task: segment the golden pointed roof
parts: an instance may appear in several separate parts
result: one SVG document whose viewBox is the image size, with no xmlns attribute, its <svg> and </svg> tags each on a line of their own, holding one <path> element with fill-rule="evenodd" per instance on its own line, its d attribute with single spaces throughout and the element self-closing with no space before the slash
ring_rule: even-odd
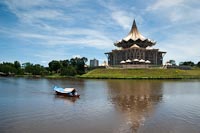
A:
<svg viewBox="0 0 200 133">
<path fill-rule="evenodd" d="M 121 40 L 114 43 L 114 45 L 118 47 L 129 48 L 133 45 L 131 44 L 135 44 L 142 48 L 146 48 L 148 46 L 152 46 L 156 44 L 156 42 L 146 38 L 142 35 L 140 33 L 137 28 L 137 26 L 135 20 L 134 20 L 130 31 L 126 37 L 125 37 Z"/>
<path fill-rule="evenodd" d="M 137 26 L 135 21 L 134 19 L 132 27 L 128 35 L 124 38 L 122 39 L 126 41 L 127 41 L 131 39 L 134 40 L 134 41 L 139 39 L 143 41 L 147 39 L 142 35 L 140 33 L 137 28 Z"/>
</svg>

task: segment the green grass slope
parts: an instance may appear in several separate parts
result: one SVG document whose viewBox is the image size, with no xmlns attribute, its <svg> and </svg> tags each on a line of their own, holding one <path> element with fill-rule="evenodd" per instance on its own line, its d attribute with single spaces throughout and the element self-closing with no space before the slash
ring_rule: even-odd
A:
<svg viewBox="0 0 200 133">
<path fill-rule="evenodd" d="M 171 69 L 95 69 L 79 77 L 84 78 L 92 78 L 109 79 L 200 79 L 200 69 L 187 70 Z"/>
</svg>

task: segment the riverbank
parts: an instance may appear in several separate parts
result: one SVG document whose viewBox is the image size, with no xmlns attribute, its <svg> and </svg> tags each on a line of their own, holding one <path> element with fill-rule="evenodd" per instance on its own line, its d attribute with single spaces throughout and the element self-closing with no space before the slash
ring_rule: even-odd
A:
<svg viewBox="0 0 200 133">
<path fill-rule="evenodd" d="M 71 78 L 76 78 L 76 76 L 62 76 L 58 74 L 54 74 L 52 75 L 16 75 L 13 77 L 18 77 L 31 78 L 41 78 L 54 79 L 58 79 Z"/>
<path fill-rule="evenodd" d="M 12 75 L 12 77 L 16 77 L 35 78 L 42 78 L 55 79 L 74 78 L 96 79 L 200 79 L 200 69 L 185 70 L 175 69 L 95 69 L 91 71 L 90 71 L 87 73 L 82 75 L 70 76 L 61 76 L 60 74 L 44 75 Z"/>
<path fill-rule="evenodd" d="M 80 78 L 86 78 L 103 79 L 200 79 L 200 69 L 185 70 L 175 69 L 95 69 L 85 74 L 80 76 Z"/>
</svg>

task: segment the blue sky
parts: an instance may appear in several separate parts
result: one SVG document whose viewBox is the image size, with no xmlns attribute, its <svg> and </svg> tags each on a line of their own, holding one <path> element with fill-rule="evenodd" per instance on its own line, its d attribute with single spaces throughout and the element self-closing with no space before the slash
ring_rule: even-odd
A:
<svg viewBox="0 0 200 133">
<path fill-rule="evenodd" d="M 0 62 L 7 61 L 12 62 L 16 60 L 20 61 L 22 63 L 27 62 L 38 63 L 47 66 L 51 60 L 58 60 L 69 59 L 76 56 L 85 57 L 89 59 L 97 58 L 102 62 L 107 59 L 104 53 L 115 49 L 114 42 L 121 39 L 127 35 L 132 25 L 133 19 L 135 19 L 139 30 L 142 35 L 158 43 L 153 48 L 158 48 L 162 51 L 168 51 L 163 60 L 165 61 L 173 59 L 178 63 L 182 61 L 192 61 L 196 63 L 200 60 L 200 0 L 128 0 L 124 1 L 120 0 L 32 0 L 0 0 Z"/>
</svg>

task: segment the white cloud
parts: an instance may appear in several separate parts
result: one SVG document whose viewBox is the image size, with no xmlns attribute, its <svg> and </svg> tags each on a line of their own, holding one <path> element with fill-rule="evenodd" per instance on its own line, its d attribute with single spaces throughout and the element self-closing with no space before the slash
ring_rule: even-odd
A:
<svg viewBox="0 0 200 133">
<path fill-rule="evenodd" d="M 111 13 L 111 17 L 121 26 L 125 29 L 130 29 L 131 22 L 133 21 L 133 18 L 129 17 L 132 15 L 128 15 L 126 12 L 122 11 L 114 11 Z"/>
<path fill-rule="evenodd" d="M 37 10 L 22 12 L 19 14 L 19 18 L 20 16 L 23 20 L 27 19 L 33 21 L 34 21 L 35 18 L 36 20 L 39 19 L 59 19 L 65 15 L 60 11 L 59 10 L 47 9 L 40 9 L 42 10 Z"/>
<path fill-rule="evenodd" d="M 81 55 L 72 55 L 72 58 L 81 58 Z"/>
<path fill-rule="evenodd" d="M 4 4 L 6 3 L 9 11 L 16 15 L 19 21 L 17 21 L 14 28 L 0 26 L 0 31 L 1 35 L 5 35 L 8 37 L 16 38 L 18 40 L 25 40 L 24 44 L 29 41 L 33 45 L 40 45 L 46 47 L 56 48 L 61 47 L 74 46 L 77 48 L 83 48 L 87 47 L 101 49 L 99 50 L 114 49 L 113 42 L 122 38 L 129 30 L 134 19 L 136 19 L 138 25 L 142 23 L 146 30 L 147 37 L 153 36 L 153 39 L 157 40 L 158 42 L 157 46 L 162 50 L 166 50 L 167 52 L 166 59 L 175 58 L 180 61 L 191 58 L 197 60 L 199 45 L 199 32 L 193 32 L 195 28 L 198 29 L 197 25 L 200 21 L 200 9 L 198 8 L 200 5 L 200 1 L 196 0 L 157 0 L 153 3 L 146 3 L 143 8 L 147 5 L 146 10 L 142 10 L 135 4 L 124 7 L 125 4 L 121 4 L 114 0 L 99 0 L 95 6 L 88 5 L 87 0 L 57 0 L 56 2 L 51 0 L 28 0 L 4 0 Z M 45 50 L 45 52 L 37 53 L 36 57 L 40 58 L 45 61 L 50 61 L 50 59 L 61 59 L 62 57 L 66 57 L 66 50 L 59 49 L 59 54 L 55 55 L 53 50 Z M 80 54 L 78 53 L 74 53 L 68 56 L 70 57 L 75 54 Z M 181 56 L 183 52 L 188 56 Z M 195 27 L 191 29 L 185 27 Z M 137 0 L 136 3 L 140 3 Z"/>
<path fill-rule="evenodd" d="M 79 3 L 87 1 L 88 0 L 3 0 L 4 4 L 5 2 L 11 10 L 19 9 L 20 10 L 32 10 L 32 9 L 40 7 L 39 9 L 44 8 L 61 7 L 71 7 L 75 5 L 78 5 Z"/>
<path fill-rule="evenodd" d="M 25 2 L 21 4 L 15 1 L 9 2 L 8 0 L 6 3 L 9 8 L 11 12 L 15 14 L 21 22 L 26 23 L 31 23 L 29 24 L 36 23 L 42 23 L 41 19 L 42 20 L 67 20 L 71 18 L 66 17 L 62 11 L 58 9 L 54 8 L 39 8 L 36 6 L 42 6 L 48 3 L 44 3 L 44 1 L 37 0 L 34 2 Z"/>
<path fill-rule="evenodd" d="M 57 47 L 53 48 L 49 48 L 49 47 L 46 49 L 41 50 L 43 51 L 36 51 L 34 55 L 34 57 L 38 59 L 38 61 L 41 61 L 38 63 L 43 63 L 41 64 L 46 66 L 49 64 L 47 63 L 53 60 L 61 60 L 68 59 L 70 56 L 67 51 L 65 48 L 65 50 L 61 48 Z"/>
<path fill-rule="evenodd" d="M 108 10 L 109 10 L 108 12 L 110 16 L 115 22 L 116 23 L 124 29 L 126 30 L 131 28 L 131 23 L 132 25 L 133 19 L 143 20 L 142 19 L 139 15 L 138 13 L 138 15 L 134 14 L 134 12 L 129 9 L 125 9 L 125 8 L 118 6 L 120 5 L 115 6 L 117 5 L 112 0 L 108 2 L 106 1 L 101 0 L 100 2 L 99 0 L 100 5 L 101 5 Z"/>
<path fill-rule="evenodd" d="M 185 1 L 183 0 L 157 0 L 156 2 L 150 5 L 147 9 L 149 11 L 154 10 L 158 10 L 163 9 L 161 10 L 168 8 L 172 8 L 178 6 L 179 6 Z"/>
<path fill-rule="evenodd" d="M 157 0 L 156 2 L 151 5 L 148 6 L 146 10 L 149 14 L 154 15 L 156 21 L 160 21 L 160 25 L 159 27 L 155 27 L 152 31 L 148 31 L 156 37 L 157 36 L 161 38 L 157 45 L 159 45 L 160 49 L 164 51 L 168 51 L 164 58 L 165 60 L 166 61 L 170 59 L 174 59 L 178 62 L 190 60 L 196 62 L 200 61 L 199 56 L 199 52 L 200 46 L 198 45 L 200 40 L 199 37 L 200 33 L 198 29 L 200 28 L 199 26 L 200 20 L 200 9 L 198 8 L 200 5 L 200 1 L 196 0 L 177 0 L 173 1 L 167 0 Z M 161 18 L 161 20 L 160 20 L 156 18 Z"/>
<path fill-rule="evenodd" d="M 72 29 L 74 28 L 64 30 L 58 29 L 53 29 L 54 34 L 49 34 L 48 32 L 42 33 L 33 32 L 29 31 L 24 31 L 12 30 L 4 28 L 5 29 L 0 29 L 0 32 L 7 34 L 11 37 L 11 36 L 16 38 L 20 39 L 20 38 L 24 40 L 24 39 L 32 41 L 34 40 L 34 45 L 39 45 L 54 46 L 69 45 L 73 46 L 75 44 L 80 47 L 91 47 L 101 49 L 109 48 L 113 47 L 113 41 L 107 36 L 104 33 L 96 31 L 95 29 Z"/>
<path fill-rule="evenodd" d="M 29 38 L 38 39 L 48 39 L 48 36 L 40 34 L 32 33 L 26 33 L 20 32 L 22 33 L 17 33 L 17 36 L 25 38 Z"/>
<path fill-rule="evenodd" d="M 34 24 L 38 26 L 40 25 L 44 25 L 48 22 L 42 21 L 45 20 L 51 20 L 56 21 L 60 20 L 61 21 L 65 20 L 66 21 L 73 20 L 73 16 L 67 15 L 65 14 L 65 10 L 68 10 L 73 9 L 73 6 L 80 3 L 86 1 L 76 0 L 60 0 L 56 1 L 48 0 L 5 0 L 0 3 L 4 3 L 7 6 L 10 11 L 18 17 L 19 21 L 23 23 Z"/>
<path fill-rule="evenodd" d="M 75 44 L 80 47 L 88 47 L 86 46 L 97 48 L 99 49 L 110 48 L 113 46 L 113 42 L 104 30 L 100 31 L 97 30 L 98 27 L 90 28 L 81 28 L 73 27 L 69 28 L 66 21 L 75 19 L 75 17 L 79 17 L 66 14 L 65 10 L 69 10 L 71 5 L 74 12 L 78 12 L 79 8 L 74 7 L 75 4 L 79 4 L 85 2 L 80 0 L 72 0 L 68 1 L 62 0 L 57 1 L 56 4 L 49 0 L 45 1 L 41 0 L 30 1 L 22 0 L 9 0 L 4 2 L 9 7 L 10 11 L 16 15 L 19 19 L 20 25 L 14 30 L 9 29 L 5 29 L 1 30 L 0 32 L 4 32 L 7 30 L 11 31 L 6 33 L 5 33 L 17 38 L 22 39 L 30 40 L 34 40 L 34 44 L 38 44 L 55 46 L 60 45 L 73 45 Z M 84 12 L 86 10 L 81 8 L 81 12 Z M 76 14 L 81 17 L 82 14 Z M 56 20 L 56 25 L 51 23 L 55 23 Z M 20 29 L 24 27 L 26 29 Z M 88 12 L 87 8 L 86 12 Z"/>
<path fill-rule="evenodd" d="M 48 5 L 49 2 L 48 1 L 40 0 L 27 0 L 29 1 L 25 0 L 5 0 L 5 2 L 9 7 L 11 10 L 14 10 L 18 9 L 22 10 L 29 9 L 35 7 Z"/>
<path fill-rule="evenodd" d="M 196 22 L 200 21 L 200 16 L 199 18 L 200 10 L 198 7 L 200 6 L 200 1 L 194 0 L 161 0 L 157 0 L 156 2 L 151 5 L 148 6 L 146 10 L 148 12 L 153 12 L 157 14 L 159 17 L 161 13 L 163 18 L 163 16 L 164 16 L 170 20 L 170 21 L 174 23 L 175 22 L 179 22 L 184 23 L 181 21 L 185 21 L 185 23 L 190 22 Z"/>
<path fill-rule="evenodd" d="M 193 61 L 198 62 L 200 59 L 199 60 L 200 55 L 199 52 L 200 46 L 198 42 L 200 41 L 198 36 L 200 33 L 199 31 L 191 30 L 191 31 L 180 34 L 174 34 L 168 38 L 168 40 L 161 41 L 160 44 L 162 46 L 161 49 L 167 51 L 167 53 L 165 57 L 165 60 L 174 59 L 178 62 L 185 61 Z M 194 34 L 191 33 L 194 32 Z"/>
</svg>

